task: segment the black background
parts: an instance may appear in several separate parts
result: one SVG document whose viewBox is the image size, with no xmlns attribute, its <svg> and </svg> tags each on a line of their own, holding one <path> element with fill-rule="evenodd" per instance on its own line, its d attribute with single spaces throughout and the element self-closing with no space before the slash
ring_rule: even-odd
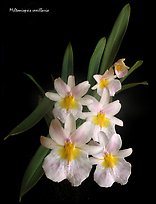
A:
<svg viewBox="0 0 156 204">
<path fill-rule="evenodd" d="M 77 80 L 86 78 L 88 63 L 96 44 L 101 37 L 108 36 L 119 12 L 125 4 L 130 3 L 131 9 L 131 15 L 127 31 L 122 43 L 116 59 L 121 58 L 126 58 L 126 64 L 130 66 L 134 64 L 137 60 L 144 60 L 143 65 L 127 79 L 127 83 L 131 82 L 148 81 L 149 86 L 138 86 L 122 93 L 116 97 L 121 101 L 122 107 L 118 117 L 122 119 L 124 123 L 123 127 L 117 127 L 117 131 L 121 136 L 123 140 L 123 148 L 133 147 L 133 154 L 126 159 L 132 164 L 132 173 L 127 184 L 123 186 L 116 183 L 109 189 L 101 188 L 93 181 L 92 174 L 78 187 L 72 187 L 66 180 L 58 184 L 47 179 L 44 175 L 36 186 L 23 197 L 22 204 L 34 203 L 43 203 L 47 204 L 52 203 L 74 202 L 75 203 L 96 201 L 109 202 L 113 203 L 114 201 L 124 203 L 128 201 L 134 201 L 146 198 L 150 199 L 151 195 L 147 193 L 149 189 L 151 178 L 154 173 L 152 169 L 153 165 L 150 160 L 152 157 L 150 148 L 152 140 L 152 136 L 150 128 L 152 127 L 151 111 L 152 107 L 150 90 L 152 85 L 152 80 L 149 62 L 147 57 L 149 41 L 148 34 L 148 8 L 142 0 L 111 0 L 107 1 L 97 1 L 64 3 L 57 1 L 46 2 L 32 1 L 19 2 L 17 1 L 5 1 L 1 7 L 1 58 L 0 62 L 1 70 L 0 74 L 1 114 L 0 136 L 1 164 L 1 185 L 1 203 L 18 203 L 18 199 L 21 181 L 25 170 L 31 158 L 40 144 L 39 137 L 48 133 L 48 128 L 43 120 L 30 130 L 17 136 L 12 137 L 5 141 L 2 140 L 9 132 L 13 128 L 27 116 L 36 107 L 39 93 L 36 87 L 24 74 L 24 72 L 31 74 L 45 90 L 51 89 L 52 85 L 51 74 L 55 78 L 60 76 L 63 56 L 67 45 L 70 41 L 73 47 L 74 59 L 74 67 L 75 75 Z M 49 9 L 49 13 L 17 13 L 9 12 L 9 8 L 24 8 L 31 9 L 38 8 Z"/>
</svg>

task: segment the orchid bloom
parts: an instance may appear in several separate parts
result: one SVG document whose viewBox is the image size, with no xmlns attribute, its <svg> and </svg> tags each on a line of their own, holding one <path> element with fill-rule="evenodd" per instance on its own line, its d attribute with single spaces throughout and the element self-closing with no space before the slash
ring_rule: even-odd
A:
<svg viewBox="0 0 156 204">
<path fill-rule="evenodd" d="M 79 186 L 82 182 L 84 180 L 88 177 L 92 167 L 92 165 L 89 159 L 88 154 L 99 152 L 100 147 L 87 145 L 91 138 L 90 128 L 88 123 L 83 124 L 76 130 L 76 124 L 73 115 L 68 115 L 63 129 L 58 119 L 53 119 L 50 125 L 49 132 L 50 138 L 42 136 L 40 137 L 41 144 L 47 148 L 52 149 L 50 153 L 45 158 L 42 166 L 47 177 L 48 178 L 55 182 L 60 182 L 65 179 L 69 180 L 73 186 Z"/>
<path fill-rule="evenodd" d="M 114 66 L 115 73 L 118 78 L 121 78 L 127 75 L 129 67 L 125 65 L 124 60 L 125 62 L 125 58 L 121 58 L 123 59 L 119 59 L 116 63 L 115 61 Z"/>
<path fill-rule="evenodd" d="M 97 84 L 92 87 L 92 91 L 93 90 L 97 89 L 97 93 L 101 96 L 104 89 L 108 89 L 110 96 L 114 96 L 116 92 L 120 90 L 121 88 L 121 82 L 117 79 L 115 79 L 116 75 L 115 77 L 113 68 L 108 69 L 110 70 L 106 70 L 106 72 L 102 75 L 97 74 L 93 76 L 94 78 L 97 82 Z"/>
<path fill-rule="evenodd" d="M 122 150 L 118 150 L 121 148 L 122 143 L 121 138 L 119 134 L 115 134 L 109 139 L 105 136 L 103 132 L 99 132 L 99 145 L 103 147 L 102 151 L 97 154 L 91 156 L 94 156 L 89 158 L 92 161 L 93 165 L 97 165 L 94 174 L 94 180 L 99 186 L 104 187 L 111 187 L 114 182 L 115 182 L 119 183 L 123 185 L 126 184 L 131 173 L 131 164 L 124 159 L 124 158 L 128 156 L 132 153 L 132 149 L 130 148 Z"/>
<path fill-rule="evenodd" d="M 98 132 L 101 131 L 105 132 L 105 134 L 109 137 L 116 132 L 115 129 L 115 125 L 123 126 L 123 121 L 113 116 L 115 115 L 120 111 L 121 107 L 119 100 L 114 101 L 110 103 L 109 102 L 109 95 L 107 90 L 104 90 L 100 100 L 101 101 L 97 101 L 94 97 L 94 102 L 93 102 L 87 106 L 90 111 L 91 112 L 88 112 L 84 113 L 87 122 L 89 121 L 91 125 L 92 132 L 92 136 L 93 140 L 98 141 Z"/>
<path fill-rule="evenodd" d="M 55 79 L 54 84 L 55 89 L 57 92 L 58 93 L 46 92 L 45 94 L 50 100 L 55 101 L 56 101 L 53 111 L 54 116 L 60 120 L 64 123 L 66 119 L 67 115 L 72 114 L 76 118 L 74 119 L 81 118 L 82 110 L 82 105 L 86 105 L 91 100 L 86 97 L 85 94 L 86 94 L 90 86 L 89 82 L 87 81 L 82 82 L 75 86 L 75 77 L 71 75 L 68 77 L 68 81 L 67 84 L 60 78 Z M 82 96 L 84 96 L 84 97 L 82 99 Z"/>
</svg>

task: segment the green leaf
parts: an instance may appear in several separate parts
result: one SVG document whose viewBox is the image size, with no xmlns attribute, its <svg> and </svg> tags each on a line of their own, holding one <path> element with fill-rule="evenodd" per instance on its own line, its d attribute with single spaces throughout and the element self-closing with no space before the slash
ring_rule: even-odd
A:
<svg viewBox="0 0 156 204">
<path fill-rule="evenodd" d="M 140 60 L 136 62 L 129 70 L 127 75 L 121 79 L 119 80 L 122 82 L 134 71 L 144 63 L 142 62 L 144 61 Z"/>
<path fill-rule="evenodd" d="M 61 75 L 62 81 L 63 79 L 66 83 L 69 75 L 73 75 L 73 52 L 72 48 L 71 43 L 69 43 L 65 51 L 64 58 L 63 57 L 62 71 Z"/>
<path fill-rule="evenodd" d="M 101 60 L 102 55 L 105 47 L 106 42 L 106 38 L 104 37 L 100 39 L 97 44 L 92 55 L 90 59 L 88 70 L 87 80 L 89 81 L 92 86 L 94 83 L 93 75 L 98 73 Z"/>
<path fill-rule="evenodd" d="M 47 113 L 52 109 L 52 104 L 53 104 L 51 100 L 50 100 L 45 96 L 40 102 L 39 104 L 31 114 L 27 117 L 18 125 L 14 128 L 13 129 L 4 139 L 5 141 L 8 137 L 13 136 L 19 134 L 28 130 L 38 123 L 46 114 Z"/>
<path fill-rule="evenodd" d="M 29 77 L 29 79 L 33 80 L 32 81 L 37 87 L 42 94 L 43 96 L 45 93 L 43 89 L 37 82 L 30 74 L 25 73 L 23 73 Z"/>
<path fill-rule="evenodd" d="M 107 41 L 103 56 L 100 68 L 100 73 L 102 74 L 107 70 L 105 69 L 109 69 L 112 65 L 119 49 L 124 36 L 128 26 L 130 14 L 130 5 L 128 4 L 126 4 L 122 9 L 119 14 L 114 24 L 111 32 Z"/>
<path fill-rule="evenodd" d="M 117 94 L 123 91 L 136 86 L 141 85 L 148 85 L 148 82 L 146 81 L 142 81 L 144 82 L 140 82 L 125 84 L 123 85 L 121 90 L 118 91 Z"/>
<path fill-rule="evenodd" d="M 32 158 L 24 174 L 22 181 L 20 192 L 19 201 L 21 201 L 22 197 L 31 189 L 33 188 L 44 174 L 44 172 L 42 168 L 42 164 L 45 157 L 49 152 L 50 150 L 46 148 L 41 145 L 40 146 Z"/>
</svg>

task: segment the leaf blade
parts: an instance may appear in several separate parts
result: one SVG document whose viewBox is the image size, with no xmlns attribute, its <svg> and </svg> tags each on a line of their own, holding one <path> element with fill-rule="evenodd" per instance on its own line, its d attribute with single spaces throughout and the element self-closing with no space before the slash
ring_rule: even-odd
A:
<svg viewBox="0 0 156 204">
<path fill-rule="evenodd" d="M 63 59 L 62 68 L 61 76 L 62 80 L 64 80 L 66 83 L 69 75 L 73 75 L 73 68 L 74 70 L 73 65 L 73 52 L 72 48 L 71 43 L 69 43 L 65 51 Z"/>
<path fill-rule="evenodd" d="M 130 5 L 128 4 L 126 4 L 122 9 L 119 14 L 114 24 L 110 34 L 108 38 L 104 52 L 104 53 L 101 64 L 100 69 L 100 74 L 103 74 L 106 70 L 108 68 L 113 64 L 114 60 L 119 49 L 122 41 L 127 29 L 129 21 L 130 13 Z"/>
<path fill-rule="evenodd" d="M 4 139 L 5 141 L 8 137 L 12 136 L 17 135 L 24 132 L 28 130 L 38 123 L 46 114 L 47 113 L 49 112 L 52 107 L 52 103 L 51 100 L 50 100 L 45 96 L 34 110 L 31 114 L 26 117 L 21 123 L 11 130 L 11 131 Z"/>
<path fill-rule="evenodd" d="M 106 43 L 106 38 L 104 37 L 100 39 L 97 44 L 91 57 L 89 63 L 88 72 L 87 79 L 90 83 L 92 86 L 94 82 L 93 75 L 98 73 L 99 68 L 102 56 Z"/>
<path fill-rule="evenodd" d="M 129 70 L 127 75 L 121 79 L 120 78 L 120 82 L 122 82 L 133 72 L 143 64 L 143 61 L 142 60 L 138 60 Z"/>
<path fill-rule="evenodd" d="M 33 76 L 27 73 L 23 73 L 27 76 L 28 76 L 28 77 L 37 87 L 43 96 L 45 93 L 43 89 L 33 77 Z"/>
<path fill-rule="evenodd" d="M 46 148 L 41 145 L 40 146 L 34 155 L 31 160 L 27 167 L 22 180 L 20 192 L 19 199 L 20 202 L 22 198 L 29 190 L 30 190 L 35 186 L 42 176 L 43 176 L 44 172 L 42 168 L 42 166 L 43 160 L 50 150 Z"/>
<path fill-rule="evenodd" d="M 118 91 L 117 94 L 130 88 L 140 85 L 148 85 L 148 82 L 146 81 L 142 81 L 144 82 L 138 82 L 126 84 L 123 85 L 121 90 Z"/>
</svg>

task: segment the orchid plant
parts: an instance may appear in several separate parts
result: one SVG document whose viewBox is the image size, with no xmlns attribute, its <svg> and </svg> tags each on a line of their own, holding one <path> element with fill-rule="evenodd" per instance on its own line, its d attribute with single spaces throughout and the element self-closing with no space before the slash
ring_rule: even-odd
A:
<svg viewBox="0 0 156 204">
<path fill-rule="evenodd" d="M 88 72 L 86 79 L 78 84 L 76 82 L 77 76 L 74 76 L 73 59 L 73 52 L 71 43 L 68 44 L 63 58 L 62 71 L 59 77 L 54 80 L 54 90 L 50 90 L 44 91 L 37 81 L 30 75 L 26 74 L 37 86 L 41 93 L 41 99 L 33 112 L 18 125 L 4 138 L 5 140 L 11 136 L 17 135 L 26 131 L 31 128 L 44 118 L 48 126 L 49 132 L 48 136 L 40 136 L 40 146 L 28 166 L 26 170 L 22 181 L 20 193 L 20 199 L 38 182 L 41 177 L 45 174 L 47 178 L 55 182 L 60 182 L 66 179 L 70 182 L 72 186 L 79 186 L 83 181 L 89 177 L 92 167 L 95 166 L 94 176 L 93 180 L 101 187 L 111 187 L 115 181 L 123 185 L 127 183 L 131 173 L 131 164 L 124 159 L 132 153 L 132 148 L 120 150 L 122 143 L 122 139 L 116 130 L 116 125 L 123 126 L 124 122 L 115 115 L 121 110 L 121 104 L 119 100 L 114 100 L 114 96 L 117 96 L 120 92 L 132 87 L 139 85 L 147 85 L 147 81 L 124 84 L 124 80 L 135 70 L 142 65 L 143 61 L 139 60 L 130 67 L 125 64 L 126 58 L 116 59 L 116 56 L 128 26 L 130 14 L 130 5 L 126 4 L 120 12 L 114 24 L 107 41 L 105 37 L 101 38 L 98 42 L 89 61 Z"/>
</svg>

